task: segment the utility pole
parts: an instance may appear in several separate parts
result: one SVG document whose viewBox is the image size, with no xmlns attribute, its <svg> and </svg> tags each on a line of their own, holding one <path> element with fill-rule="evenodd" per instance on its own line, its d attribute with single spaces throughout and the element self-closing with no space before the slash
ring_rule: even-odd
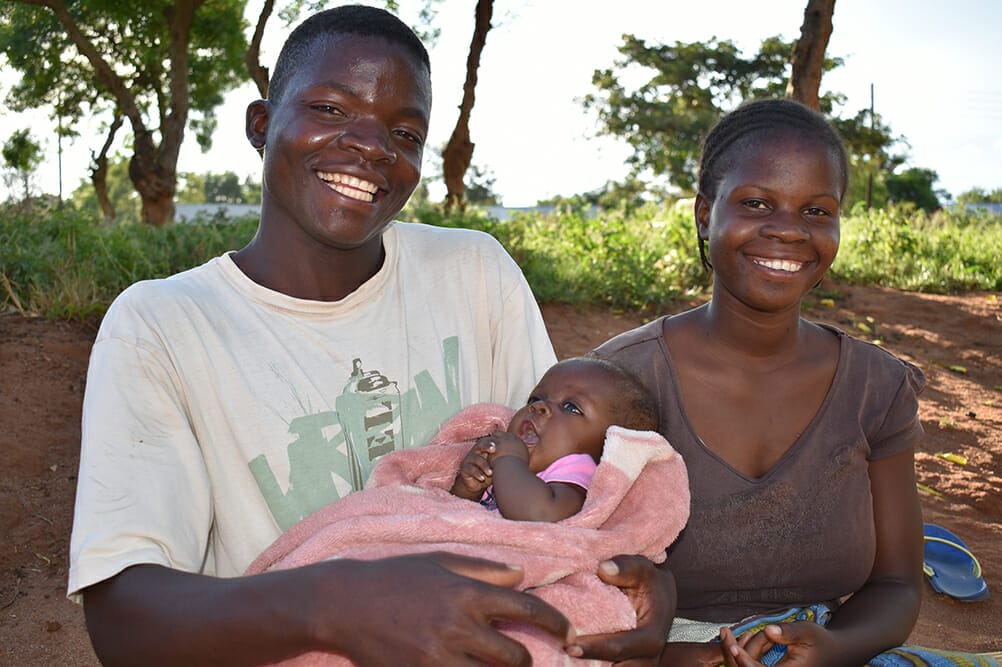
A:
<svg viewBox="0 0 1002 667">
<path fill-rule="evenodd" d="M 62 120 L 62 105 L 61 107 L 62 92 L 60 91 L 58 100 L 57 115 L 57 151 L 58 173 L 58 207 L 61 208 L 63 204 L 63 182 L 62 159 L 63 155 L 62 146 L 62 137 L 63 133 Z"/>
<path fill-rule="evenodd" d="M 867 176 L 866 199 L 865 197 L 867 211 L 871 208 L 872 200 L 873 178 L 873 155 L 868 162 L 867 169 L 868 174 Z M 870 83 L 870 105 L 869 118 L 871 132 L 875 127 L 874 119 L 874 84 Z"/>
</svg>

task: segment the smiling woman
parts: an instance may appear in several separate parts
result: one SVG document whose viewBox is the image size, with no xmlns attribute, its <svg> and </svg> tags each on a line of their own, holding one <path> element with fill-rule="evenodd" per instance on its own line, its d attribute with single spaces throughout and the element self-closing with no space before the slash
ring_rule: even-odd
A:
<svg viewBox="0 0 1002 667">
<path fill-rule="evenodd" d="M 924 383 L 920 370 L 874 347 L 801 317 L 801 300 L 828 271 L 839 245 L 839 207 L 847 185 L 847 159 L 837 133 L 818 113 L 788 100 L 767 100 L 744 105 L 721 121 L 705 139 L 695 216 L 703 257 L 711 259 L 714 276 L 711 300 L 706 305 L 655 321 L 611 340 L 596 351 L 636 373 L 659 399 L 663 435 L 680 451 L 689 469 L 693 511 L 684 533 L 672 548 L 666 563 L 678 582 L 678 615 L 666 653 L 675 662 L 722 661 L 729 665 L 773 664 L 766 651 L 775 643 L 791 658 L 858 665 L 907 638 L 918 612 L 921 581 L 921 520 L 913 473 L 913 448 L 921 435 L 916 396 Z M 719 630 L 760 613 L 833 601 L 832 630 L 804 621 L 787 624 L 781 633 L 753 628 L 738 647 L 730 630 Z"/>
</svg>

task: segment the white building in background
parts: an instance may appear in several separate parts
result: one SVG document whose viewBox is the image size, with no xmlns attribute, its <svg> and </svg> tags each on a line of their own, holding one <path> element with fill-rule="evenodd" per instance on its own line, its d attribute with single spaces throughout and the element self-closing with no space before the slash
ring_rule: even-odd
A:
<svg viewBox="0 0 1002 667">
<path fill-rule="evenodd" d="M 175 222 L 181 224 L 199 221 L 227 221 L 248 216 L 260 216 L 260 204 L 199 203 L 176 203 L 175 208 Z"/>
</svg>

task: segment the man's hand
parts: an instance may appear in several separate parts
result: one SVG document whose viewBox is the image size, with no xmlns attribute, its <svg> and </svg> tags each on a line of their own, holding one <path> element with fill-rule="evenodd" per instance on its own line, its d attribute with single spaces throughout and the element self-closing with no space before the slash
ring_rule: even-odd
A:
<svg viewBox="0 0 1002 667">
<path fill-rule="evenodd" d="M 523 570 L 495 562 L 443 553 L 418 556 L 408 556 L 354 564 L 349 586 L 332 584 L 330 606 L 349 607 L 339 615 L 350 622 L 320 629 L 327 635 L 321 642 L 335 646 L 359 665 L 399 664 L 405 655 L 407 665 L 531 665 L 531 658 L 525 647 L 500 632 L 493 623 L 502 620 L 532 624 L 558 639 L 565 647 L 575 642 L 574 632 L 566 618 L 554 608 L 535 596 L 511 589 L 522 579 Z M 318 625 L 325 616 L 317 615 Z"/>
<path fill-rule="evenodd" d="M 637 613 L 637 628 L 628 631 L 578 637 L 577 643 L 582 649 L 580 657 L 612 661 L 619 665 L 657 665 L 665 646 L 665 642 L 676 610 L 677 598 L 674 576 L 667 570 L 657 567 L 647 559 L 640 556 L 618 556 L 612 560 L 602 563 L 599 569 L 599 577 L 605 582 L 619 587 L 630 599 Z"/>
</svg>

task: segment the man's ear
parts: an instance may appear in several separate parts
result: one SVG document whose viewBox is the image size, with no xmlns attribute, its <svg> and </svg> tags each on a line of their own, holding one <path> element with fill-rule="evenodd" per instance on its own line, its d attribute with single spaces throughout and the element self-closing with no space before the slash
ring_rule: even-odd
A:
<svg viewBox="0 0 1002 667">
<path fill-rule="evenodd" d="M 259 99 L 249 104 L 246 111 L 246 122 L 245 127 L 246 135 L 252 147 L 260 153 L 263 153 L 265 147 L 270 105 L 268 101 Z"/>
<path fill-rule="evenodd" d="M 697 193 L 694 205 L 694 210 L 699 238 L 705 240 L 709 240 L 709 221 L 712 203 L 710 200 L 701 193 Z"/>
</svg>

